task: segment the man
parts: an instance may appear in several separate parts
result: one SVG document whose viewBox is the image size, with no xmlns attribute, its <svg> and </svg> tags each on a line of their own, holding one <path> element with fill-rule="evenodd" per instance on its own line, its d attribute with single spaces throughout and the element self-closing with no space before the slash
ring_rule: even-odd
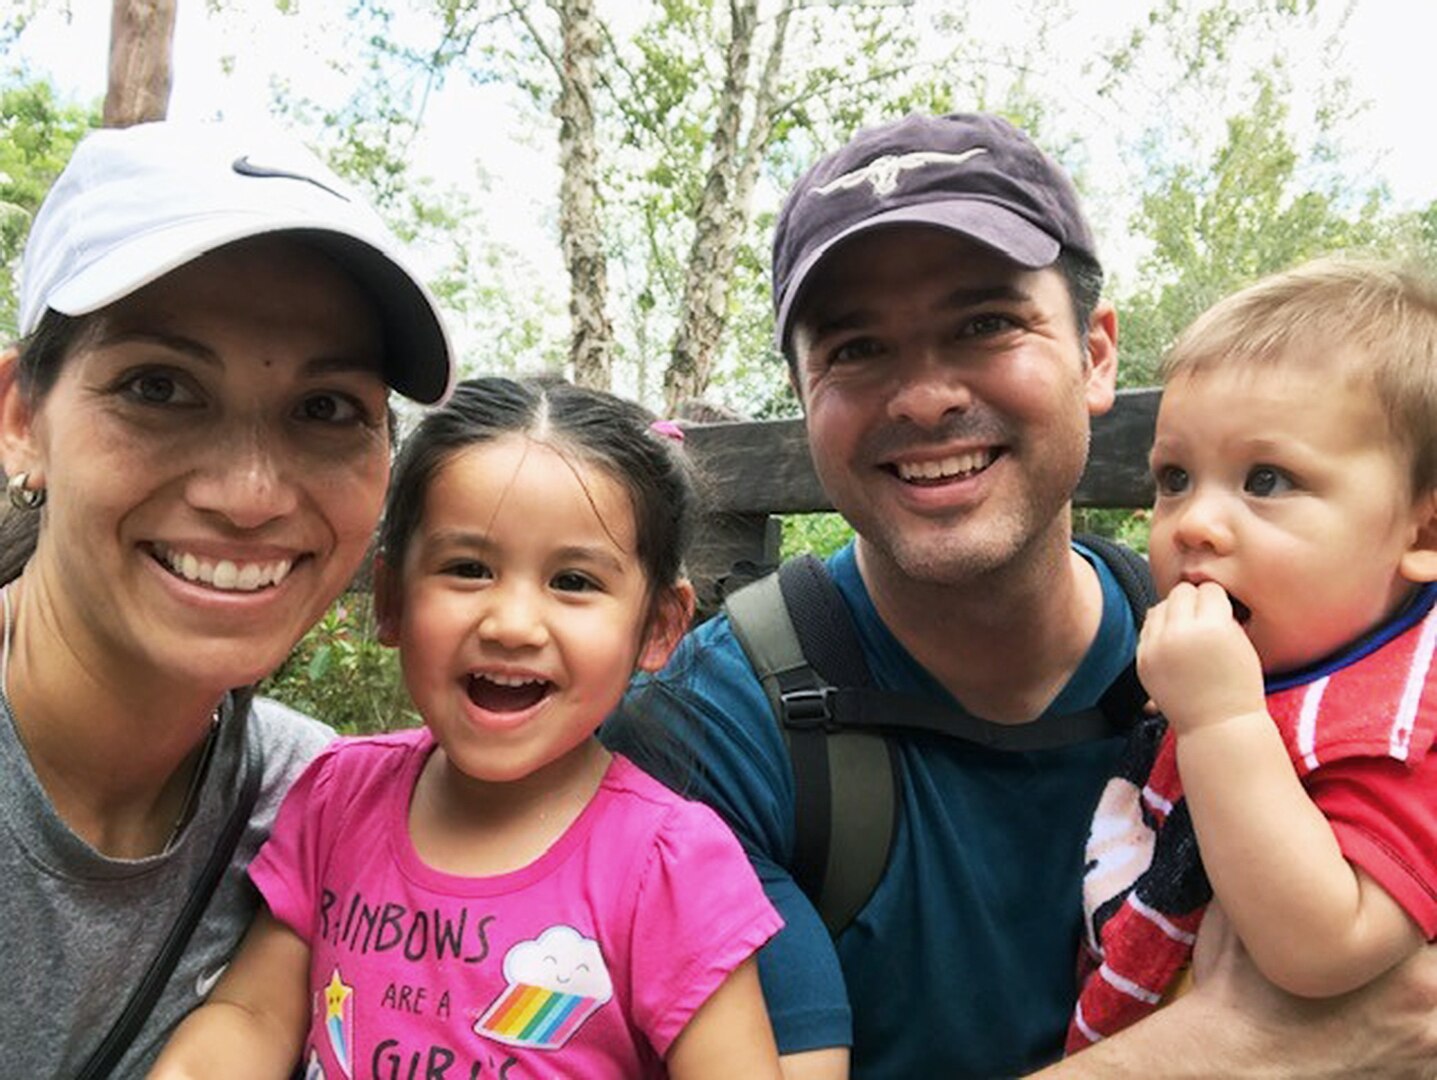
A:
<svg viewBox="0 0 1437 1080">
<path fill-rule="evenodd" d="M 992 115 L 916 116 L 860 133 L 799 180 L 781 212 L 773 251 L 777 334 L 806 416 L 812 458 L 825 490 L 858 537 L 828 562 L 878 686 L 943 704 L 958 702 L 993 729 L 1047 730 L 1097 701 L 1131 661 L 1136 621 L 1111 569 L 1071 540 L 1069 503 L 1085 464 L 1090 420 L 1114 403 L 1117 317 L 1099 297 L 1102 277 L 1093 240 L 1070 180 L 1019 131 Z M 666 777 L 716 806 L 736 829 L 787 926 L 760 957 L 764 988 L 789 1077 L 843 1076 L 852 1046 L 852 1073 L 862 1079 L 1015 1075 L 1056 1058 L 1073 1001 L 1084 838 L 1095 800 L 1121 743 L 1120 731 L 1036 750 L 1002 750 L 937 735 L 897 736 L 898 815 L 886 871 L 870 899 L 834 942 L 793 878 L 794 779 L 782 733 L 727 617 L 696 629 L 651 694 L 641 685 L 609 729 L 609 741 L 663 770 L 663 760 L 643 752 L 642 713 L 659 710 L 698 766 Z M 1172 1075 L 1173 1020 L 1164 1017 L 1151 1044 L 1140 1027 L 1062 1068 Z M 1236 1023 L 1196 1075 L 1230 1074 L 1258 1044 Z M 1227 1020 L 1211 992 L 1166 1011 Z"/>
</svg>

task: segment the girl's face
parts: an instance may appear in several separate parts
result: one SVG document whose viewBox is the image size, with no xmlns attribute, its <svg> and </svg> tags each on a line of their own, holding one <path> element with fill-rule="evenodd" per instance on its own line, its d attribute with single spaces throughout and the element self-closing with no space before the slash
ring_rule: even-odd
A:
<svg viewBox="0 0 1437 1080">
<path fill-rule="evenodd" d="M 31 409 L 15 384 L 13 362 L 0 368 L 0 421 L 7 473 L 26 470 L 48 493 L 38 545 L 24 577 L 82 668 L 148 686 L 158 701 L 167 687 L 221 691 L 268 675 L 353 576 L 372 537 L 388 475 L 387 390 L 380 376 L 381 333 L 367 297 L 326 258 L 290 240 L 275 238 L 232 246 L 195 261 L 104 310 L 68 356 L 52 389 Z"/>
<path fill-rule="evenodd" d="M 399 646 L 406 683 L 417 706 L 454 768 L 482 782 L 511 782 L 536 774 L 581 748 L 620 699 L 635 668 L 654 670 L 663 665 L 686 625 L 688 592 L 663 589 L 661 602 L 651 603 L 654 591 L 637 557 L 634 517 L 628 492 L 606 472 L 521 435 L 511 434 L 456 452 L 431 477 L 421 520 L 399 568 L 379 564 L 376 591 L 384 641 Z"/>
</svg>

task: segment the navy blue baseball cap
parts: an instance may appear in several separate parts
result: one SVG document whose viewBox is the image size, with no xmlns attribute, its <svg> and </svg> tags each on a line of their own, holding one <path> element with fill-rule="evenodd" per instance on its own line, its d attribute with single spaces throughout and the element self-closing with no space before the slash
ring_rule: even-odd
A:
<svg viewBox="0 0 1437 1080">
<path fill-rule="evenodd" d="M 848 144 L 820 160 L 799 179 L 781 210 L 774 238 L 773 283 L 778 348 L 785 349 L 797 301 L 812 273 L 841 242 L 870 229 L 903 224 L 928 225 L 956 232 L 993 250 L 1027 269 L 1051 266 L 1063 249 L 1072 249 L 1097 262 L 1096 246 L 1073 183 L 1067 173 L 1012 124 L 992 114 L 914 115 L 857 133 Z"/>
</svg>

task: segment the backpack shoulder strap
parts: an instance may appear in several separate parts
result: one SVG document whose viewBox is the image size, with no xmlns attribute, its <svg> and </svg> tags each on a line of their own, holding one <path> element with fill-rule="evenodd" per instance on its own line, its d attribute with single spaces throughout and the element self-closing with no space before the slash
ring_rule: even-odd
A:
<svg viewBox="0 0 1437 1080">
<path fill-rule="evenodd" d="M 887 867 L 897 807 L 896 756 L 885 738 L 872 732 L 841 731 L 831 722 L 830 699 L 836 687 L 851 682 L 872 683 L 850 613 L 821 561 L 806 554 L 786 562 L 779 571 L 736 592 L 723 602 L 734 632 L 759 677 L 787 743 L 795 785 L 795 843 L 790 872 L 812 901 L 833 936 L 842 931 L 867 901 Z"/>
<path fill-rule="evenodd" d="M 1147 561 L 1142 555 L 1123 544 L 1094 534 L 1078 534 L 1074 540 L 1095 553 L 1107 566 L 1113 574 L 1132 608 L 1136 626 L 1141 627 L 1147 611 L 1158 599 Z"/>
<path fill-rule="evenodd" d="M 1081 534 L 1074 539 L 1099 557 L 1114 575 L 1132 610 L 1135 629 L 1141 629 L 1148 609 L 1157 602 L 1158 597 L 1146 559 L 1131 548 L 1106 538 L 1090 534 Z M 1135 659 L 1110 686 L 1097 704 L 1097 708 L 1118 729 L 1127 729 L 1139 716 L 1149 697 L 1138 679 Z"/>
<path fill-rule="evenodd" d="M 898 753 L 884 732 L 928 731 L 1002 749 L 1029 750 L 1067 745 L 1126 730 L 1147 699 L 1131 663 L 1093 708 L 1033 725 L 1006 727 L 989 724 L 956 707 L 879 690 L 874 685 L 851 614 L 821 560 L 805 554 L 725 598 L 724 607 L 737 638 L 761 682 L 788 746 L 795 787 L 795 844 L 790 870 L 835 937 L 863 907 L 886 869 L 897 819 Z M 1111 568 L 1139 625 L 1156 597 L 1145 558 L 1127 547 L 1094 535 L 1075 538 Z"/>
</svg>

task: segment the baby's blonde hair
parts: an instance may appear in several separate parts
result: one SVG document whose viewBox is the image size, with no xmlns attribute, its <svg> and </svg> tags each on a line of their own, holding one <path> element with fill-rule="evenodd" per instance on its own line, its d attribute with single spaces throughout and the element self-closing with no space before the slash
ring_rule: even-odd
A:
<svg viewBox="0 0 1437 1080">
<path fill-rule="evenodd" d="M 1270 276 L 1223 299 L 1198 317 L 1181 335 L 1165 356 L 1160 369 L 1165 386 L 1177 378 L 1237 365 L 1253 367 L 1329 363 L 1341 357 L 1344 380 L 1333 385 L 1336 393 L 1351 385 L 1371 386 L 1388 418 L 1392 434 L 1411 455 L 1414 494 L 1437 485 L 1437 279 L 1416 267 L 1374 260 L 1325 257 Z"/>
</svg>

